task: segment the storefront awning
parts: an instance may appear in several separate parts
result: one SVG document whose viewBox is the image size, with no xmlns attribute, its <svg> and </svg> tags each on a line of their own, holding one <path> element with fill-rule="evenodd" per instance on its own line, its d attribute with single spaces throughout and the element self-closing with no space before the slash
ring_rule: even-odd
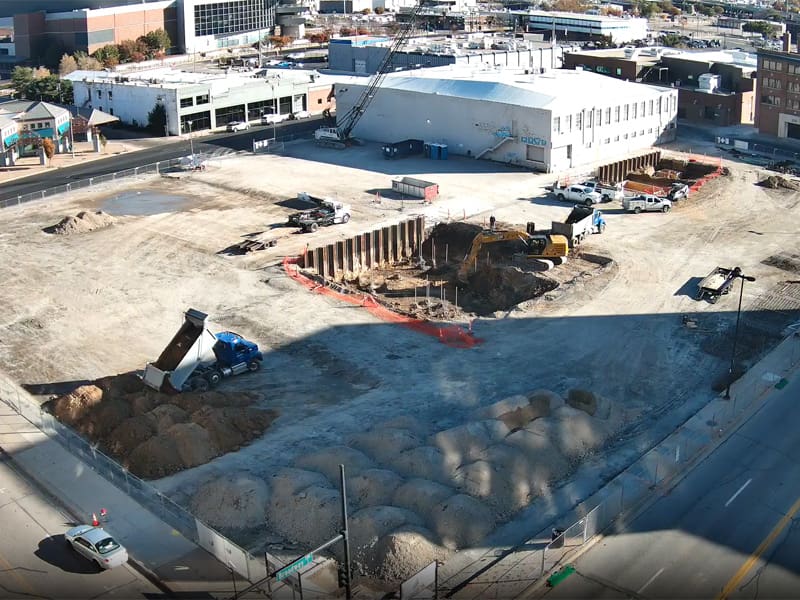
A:
<svg viewBox="0 0 800 600">
<path fill-rule="evenodd" d="M 57 130 L 59 135 L 63 135 L 65 132 L 69 130 L 70 126 L 70 122 L 68 121 L 58 126 Z"/>
<path fill-rule="evenodd" d="M 4 148 L 8 148 L 15 144 L 19 139 L 19 134 L 16 132 L 4 138 L 3 141 Z"/>
</svg>

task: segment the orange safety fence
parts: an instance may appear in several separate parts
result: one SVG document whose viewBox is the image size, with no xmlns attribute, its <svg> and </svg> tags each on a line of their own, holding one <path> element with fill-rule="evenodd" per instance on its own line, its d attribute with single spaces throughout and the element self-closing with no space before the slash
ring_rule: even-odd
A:
<svg viewBox="0 0 800 600">
<path fill-rule="evenodd" d="M 358 294 L 346 294 L 335 290 L 319 283 L 301 273 L 297 267 L 298 259 L 294 257 L 284 257 L 283 265 L 285 273 L 291 278 L 312 292 L 322 294 L 350 304 L 363 307 L 373 315 L 387 322 L 398 324 L 423 334 L 435 337 L 442 343 L 452 347 L 463 348 L 471 348 L 484 341 L 473 336 L 471 330 L 465 331 L 462 327 L 455 325 L 443 325 L 417 319 L 394 312 L 379 303 L 372 295 L 364 293 Z M 296 265 L 293 270 L 290 265 Z"/>
</svg>

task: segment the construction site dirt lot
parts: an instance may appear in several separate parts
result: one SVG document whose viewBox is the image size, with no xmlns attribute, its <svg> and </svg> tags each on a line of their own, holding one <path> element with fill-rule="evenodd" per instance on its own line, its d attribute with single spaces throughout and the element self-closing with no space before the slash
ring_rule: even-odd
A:
<svg viewBox="0 0 800 600">
<path fill-rule="evenodd" d="M 307 290 L 285 274 L 282 258 L 422 213 L 429 223 L 465 221 L 481 226 L 493 215 L 502 227 L 564 220 L 571 206 L 550 199 L 543 189 L 554 177 L 469 159 L 385 161 L 374 144 L 336 152 L 301 142 L 286 145 L 283 155 L 239 156 L 212 163 L 207 170 L 178 178 L 127 179 L 111 189 L 77 193 L 0 212 L 0 300 L 4 308 L 0 331 L 0 363 L 8 374 L 46 401 L 89 381 L 137 370 L 158 356 L 190 307 L 209 313 L 218 330 L 232 330 L 258 343 L 265 353 L 262 370 L 223 381 L 220 392 L 246 392 L 250 408 L 272 410 L 264 434 L 207 462 L 154 481 L 162 491 L 247 548 L 294 556 L 335 535 L 338 527 L 338 463 L 346 464 L 356 560 L 360 572 L 376 581 L 398 581 L 435 559 L 483 542 L 514 544 L 533 532 L 555 489 L 573 476 L 575 500 L 587 496 L 714 396 L 728 365 L 739 287 L 715 304 L 694 300 L 697 282 L 717 266 L 738 266 L 757 281 L 745 285 L 738 360 L 746 366 L 775 343 L 800 310 L 796 232 L 800 229 L 800 192 L 756 185 L 765 175 L 755 167 L 725 162 L 731 174 L 711 181 L 667 214 L 626 214 L 618 203 L 601 205 L 609 227 L 588 239 L 567 263 L 537 277 L 528 294 L 500 304 L 467 306 L 470 292 L 447 283 L 437 288 L 435 273 L 384 269 L 351 286 L 376 293 L 390 307 L 395 283 L 402 278 L 403 312 L 449 321 L 471 331 L 478 344 L 458 349 L 408 327 L 379 320 L 364 308 Z M 351 222 L 304 235 L 283 226 L 300 191 L 337 198 L 352 205 Z M 441 196 L 430 205 L 391 197 L 391 179 L 402 174 L 438 182 Z M 44 232 L 66 216 L 101 210 L 114 217 L 83 215 L 93 231 Z M 225 248 L 248 238 L 278 240 L 275 246 L 240 256 L 226 255 Z M 492 267 L 526 272 L 526 262 L 496 258 Z M 188 418 L 183 410 L 169 409 L 170 425 Z M 463 248 L 446 257 L 455 271 Z M 431 309 L 431 301 L 447 298 L 441 311 Z"/>
</svg>

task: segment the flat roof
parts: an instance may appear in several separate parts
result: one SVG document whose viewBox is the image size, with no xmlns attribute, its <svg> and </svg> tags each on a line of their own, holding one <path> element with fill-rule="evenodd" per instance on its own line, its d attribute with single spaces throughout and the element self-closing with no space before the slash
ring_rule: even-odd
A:
<svg viewBox="0 0 800 600">
<path fill-rule="evenodd" d="M 684 50 L 666 47 L 652 47 L 636 48 L 637 52 L 630 56 L 625 55 L 626 48 L 620 48 L 593 50 L 582 50 L 568 53 L 574 55 L 608 57 L 624 60 L 636 61 L 637 63 L 656 62 L 667 57 L 693 61 L 731 64 L 745 68 L 757 68 L 757 57 L 755 53 L 732 50 Z M 651 54 L 655 49 L 656 55 Z"/>
<path fill-rule="evenodd" d="M 446 66 L 388 74 L 380 88 L 485 101 L 551 110 L 585 106 L 587 102 L 612 104 L 625 97 L 657 97 L 666 92 L 665 88 L 645 84 L 628 82 L 610 77 L 581 70 L 553 70 L 537 75 L 525 74 L 524 69 L 489 69 L 466 65 L 450 65 Z M 349 77 L 346 82 L 357 85 L 365 85 L 363 78 Z"/>
</svg>

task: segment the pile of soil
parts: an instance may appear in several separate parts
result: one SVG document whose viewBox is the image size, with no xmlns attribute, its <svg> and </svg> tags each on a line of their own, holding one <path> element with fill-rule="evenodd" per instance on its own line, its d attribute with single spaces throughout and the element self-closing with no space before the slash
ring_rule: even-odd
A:
<svg viewBox="0 0 800 600">
<path fill-rule="evenodd" d="M 476 224 L 464 222 L 452 222 L 450 223 L 438 223 L 432 230 L 428 237 L 423 243 L 421 252 L 422 256 L 426 261 L 430 261 L 434 244 L 436 248 L 436 258 L 438 262 L 444 262 L 446 253 L 449 261 L 460 262 L 469 251 L 475 237 L 482 231 L 482 227 Z"/>
<path fill-rule="evenodd" d="M 108 214 L 101 211 L 93 212 L 83 211 L 74 216 L 70 216 L 64 217 L 58 224 L 44 228 L 45 233 L 60 235 L 67 235 L 84 233 L 114 225 L 115 218 Z"/>
<path fill-rule="evenodd" d="M 52 401 L 49 408 L 60 421 L 74 428 L 134 474 L 145 479 L 161 477 L 208 462 L 218 456 L 235 450 L 261 435 L 278 416 L 276 411 L 251 406 L 261 400 L 261 395 L 248 392 L 192 392 L 176 395 L 163 394 L 145 387 L 135 374 L 128 373 L 94 381 Z"/>
<path fill-rule="evenodd" d="M 800 183 L 796 181 L 787 179 L 781 176 L 771 175 L 760 182 L 760 185 L 772 189 L 777 189 L 781 188 L 796 191 L 800 191 Z"/>
<path fill-rule="evenodd" d="M 263 480 L 254 478 L 245 473 L 222 476 L 201 486 L 191 501 L 191 510 L 200 520 L 221 531 L 227 531 L 261 527 L 264 523 L 265 511 L 269 501 L 269 488 Z"/>
</svg>

